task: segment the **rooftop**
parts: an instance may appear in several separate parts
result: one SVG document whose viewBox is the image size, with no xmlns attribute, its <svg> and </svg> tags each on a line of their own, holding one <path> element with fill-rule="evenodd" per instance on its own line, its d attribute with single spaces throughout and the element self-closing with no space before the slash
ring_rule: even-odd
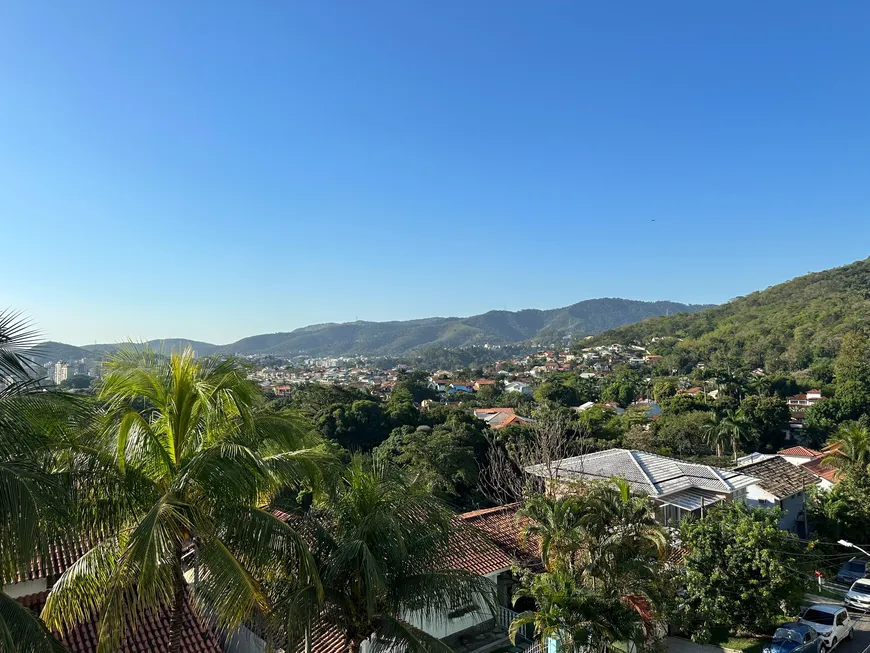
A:
<svg viewBox="0 0 870 653">
<path fill-rule="evenodd" d="M 116 653 L 162 653 L 169 650 L 170 611 L 166 610 L 158 612 L 143 612 L 134 622 L 131 611 L 125 612 L 127 630 L 121 646 Z M 184 617 L 184 629 L 180 649 L 180 653 L 221 653 L 222 650 L 212 633 L 199 622 L 188 602 L 185 602 Z M 82 622 L 69 631 L 62 641 L 71 653 L 92 653 L 97 650 L 98 634 L 97 614 Z M 24 606 L 36 612 L 40 612 L 45 604 L 49 591 L 22 596 L 17 599 Z"/>
<path fill-rule="evenodd" d="M 786 449 L 780 450 L 777 455 L 785 456 L 789 456 L 813 458 L 823 455 L 821 452 L 801 446 L 795 446 Z"/>
<path fill-rule="evenodd" d="M 692 488 L 728 494 L 756 483 L 757 479 L 739 472 L 674 459 L 638 450 L 611 449 L 565 459 L 555 463 L 556 475 L 568 479 L 608 479 L 616 477 L 623 478 L 630 483 L 634 490 L 643 492 L 655 498 Z M 526 468 L 527 473 L 544 476 L 546 471 L 540 464 Z"/>
<path fill-rule="evenodd" d="M 765 460 L 738 467 L 737 470 L 749 474 L 759 479 L 758 485 L 763 489 L 778 498 L 783 499 L 803 491 L 809 486 L 818 484 L 818 477 L 810 472 L 802 466 L 793 465 L 780 456 L 776 456 Z"/>
</svg>

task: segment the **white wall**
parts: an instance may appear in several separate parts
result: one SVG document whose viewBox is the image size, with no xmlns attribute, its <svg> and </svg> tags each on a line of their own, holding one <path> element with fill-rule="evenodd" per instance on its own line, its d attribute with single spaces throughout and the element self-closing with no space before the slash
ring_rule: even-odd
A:
<svg viewBox="0 0 870 653">
<path fill-rule="evenodd" d="M 802 512 L 804 505 L 804 493 L 801 492 L 793 496 L 784 499 L 782 503 L 783 514 L 781 516 L 778 524 L 780 529 L 795 532 L 797 529 L 798 515 Z M 745 501 L 748 505 L 762 508 L 771 509 L 780 507 L 780 500 L 757 485 L 748 487 Z"/>
<path fill-rule="evenodd" d="M 406 620 L 431 635 L 440 639 L 470 628 L 492 619 L 495 616 L 485 609 L 469 613 L 455 619 L 451 619 L 446 615 L 432 615 L 428 616 L 422 613 L 416 613 L 408 616 Z M 485 575 L 493 584 L 495 590 L 498 575 L 506 570 L 501 570 Z M 481 601 L 482 606 L 486 604 Z"/>
</svg>

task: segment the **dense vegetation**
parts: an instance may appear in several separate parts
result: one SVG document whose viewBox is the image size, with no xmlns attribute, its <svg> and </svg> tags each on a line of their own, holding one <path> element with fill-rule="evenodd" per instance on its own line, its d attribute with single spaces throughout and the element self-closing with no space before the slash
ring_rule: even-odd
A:
<svg viewBox="0 0 870 653">
<path fill-rule="evenodd" d="M 866 329 L 870 311 L 870 258 L 835 269 L 809 274 L 700 312 L 655 318 L 607 332 L 596 339 L 594 343 L 631 342 L 648 343 L 651 351 L 665 357 L 664 366 L 684 372 L 699 362 L 731 360 L 751 369 L 760 367 L 769 372 L 809 370 L 818 378 L 831 378 L 832 364 L 845 334 Z"/>
</svg>

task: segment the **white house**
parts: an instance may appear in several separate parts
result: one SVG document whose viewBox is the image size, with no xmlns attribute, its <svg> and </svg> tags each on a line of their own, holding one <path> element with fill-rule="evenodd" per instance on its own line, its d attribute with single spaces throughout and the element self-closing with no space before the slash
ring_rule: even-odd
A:
<svg viewBox="0 0 870 653">
<path fill-rule="evenodd" d="M 504 392 L 511 392 L 520 393 L 528 396 L 532 395 L 533 391 L 533 387 L 529 384 L 523 382 L 517 381 L 513 381 L 505 384 L 504 387 Z"/>
</svg>

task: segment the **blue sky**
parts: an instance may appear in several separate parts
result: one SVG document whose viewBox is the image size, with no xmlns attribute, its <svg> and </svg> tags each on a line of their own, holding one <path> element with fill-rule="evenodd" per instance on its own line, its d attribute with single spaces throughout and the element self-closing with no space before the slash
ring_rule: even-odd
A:
<svg viewBox="0 0 870 653">
<path fill-rule="evenodd" d="M 79 344 L 125 338 L 187 337 L 218 342 L 320 322 L 472 314 L 496 308 L 555 307 L 598 296 L 717 303 L 804 273 L 847 263 L 870 255 L 870 83 L 870 4 L 859 2 L 536 2 L 377 0 L 375 1 L 171 2 L 3 3 L 0 12 L 0 230 L 4 243 L 1 304 L 26 311 L 49 338 Z"/>
</svg>

